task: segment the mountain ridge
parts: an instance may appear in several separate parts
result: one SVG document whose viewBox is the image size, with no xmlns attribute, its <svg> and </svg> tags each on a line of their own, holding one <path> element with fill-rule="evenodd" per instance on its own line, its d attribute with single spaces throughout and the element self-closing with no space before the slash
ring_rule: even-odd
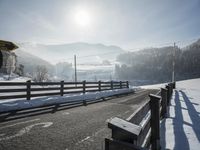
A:
<svg viewBox="0 0 200 150">
<path fill-rule="evenodd" d="M 73 60 L 71 60 L 75 54 L 78 57 L 84 57 L 90 55 L 94 56 L 95 57 L 85 60 L 80 59 L 80 63 L 89 62 L 87 61 L 94 62 L 101 62 L 106 59 L 113 60 L 113 62 L 118 54 L 126 52 L 123 49 L 117 46 L 113 45 L 105 45 L 100 43 L 94 44 L 86 43 L 82 42 L 78 42 L 76 43 L 63 44 L 55 45 L 35 44 L 27 43 L 23 43 L 19 44 L 20 50 L 27 52 L 31 54 L 39 57 L 53 64 L 55 64 L 63 60 L 68 62 Z M 109 55 L 105 55 L 105 53 L 107 54 Z"/>
</svg>

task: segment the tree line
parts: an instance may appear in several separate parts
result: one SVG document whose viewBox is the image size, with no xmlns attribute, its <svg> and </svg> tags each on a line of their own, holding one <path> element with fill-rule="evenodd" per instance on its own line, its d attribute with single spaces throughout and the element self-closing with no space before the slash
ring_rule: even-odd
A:
<svg viewBox="0 0 200 150">
<path fill-rule="evenodd" d="M 188 46 L 183 49 L 182 49 L 178 47 L 174 47 L 168 46 L 170 47 L 154 48 L 150 48 L 138 51 L 133 52 L 129 52 L 121 54 L 117 57 L 117 61 L 120 62 L 120 65 L 116 65 L 115 68 L 115 74 L 118 79 L 122 79 L 135 80 L 139 82 L 139 84 L 147 83 L 152 83 L 167 82 L 171 81 L 172 75 L 172 66 L 174 53 L 175 51 L 175 76 L 176 80 L 180 80 L 187 79 L 196 78 L 200 77 L 200 40 Z"/>
</svg>

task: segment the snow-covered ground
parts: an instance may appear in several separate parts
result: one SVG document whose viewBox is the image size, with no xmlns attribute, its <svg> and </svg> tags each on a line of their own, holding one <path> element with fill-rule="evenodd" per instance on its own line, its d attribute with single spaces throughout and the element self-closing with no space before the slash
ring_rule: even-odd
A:
<svg viewBox="0 0 200 150">
<path fill-rule="evenodd" d="M 12 73 L 11 75 L 7 75 L 0 73 L 0 81 L 1 81 L 5 82 L 3 81 L 10 82 L 24 82 L 28 80 L 30 80 L 30 78 L 26 77 L 21 77 L 17 75 Z"/>
<path fill-rule="evenodd" d="M 175 90 L 174 91 L 169 109 L 168 117 L 161 122 L 161 145 L 162 149 L 187 150 L 199 150 L 200 148 L 200 79 L 191 79 L 193 80 L 188 80 L 177 82 L 177 86 Z M 158 87 L 157 85 L 155 86 L 151 86 L 154 87 Z"/>
<path fill-rule="evenodd" d="M 166 83 L 162 83 L 160 84 L 148 85 L 140 86 L 140 88 L 145 89 L 159 89 L 165 86 L 166 85 L 168 84 Z"/>
<path fill-rule="evenodd" d="M 199 79 L 195 79 L 180 81 L 176 82 L 176 88 L 173 93 L 173 95 L 171 99 L 171 104 L 169 108 L 168 117 L 165 119 L 161 121 L 161 148 L 164 150 L 168 149 L 172 150 L 199 150 L 200 148 L 200 77 Z M 146 89 L 160 89 L 160 88 L 165 86 L 167 84 L 165 83 L 162 84 L 150 85 L 141 86 L 141 88 Z"/>
</svg>

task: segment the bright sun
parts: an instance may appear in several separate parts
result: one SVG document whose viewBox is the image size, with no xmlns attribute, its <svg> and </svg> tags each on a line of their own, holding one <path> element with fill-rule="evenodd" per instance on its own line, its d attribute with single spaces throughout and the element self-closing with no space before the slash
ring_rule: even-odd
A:
<svg viewBox="0 0 200 150">
<path fill-rule="evenodd" d="M 79 25 L 85 27 L 90 25 L 91 21 L 90 15 L 87 11 L 83 10 L 78 10 L 75 14 L 75 22 Z"/>
</svg>

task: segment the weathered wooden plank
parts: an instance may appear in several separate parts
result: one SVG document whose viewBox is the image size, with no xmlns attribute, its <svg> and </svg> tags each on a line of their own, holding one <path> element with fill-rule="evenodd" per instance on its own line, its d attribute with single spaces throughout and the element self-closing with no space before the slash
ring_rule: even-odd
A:
<svg viewBox="0 0 200 150">
<path fill-rule="evenodd" d="M 26 89 L 25 88 L 22 88 L 18 89 L 0 89 L 0 93 L 4 93 L 15 92 L 26 92 Z"/>
<path fill-rule="evenodd" d="M 56 95 L 60 95 L 60 92 L 55 92 L 51 93 L 41 93 L 35 94 L 31 94 L 31 97 L 36 97 L 47 96 Z"/>
<path fill-rule="evenodd" d="M 137 139 L 141 131 L 141 127 L 139 126 L 122 119 L 121 119 L 117 117 L 116 117 L 112 119 L 108 122 L 108 126 L 111 130 L 112 128 L 112 138 L 114 139 L 128 142 L 133 143 L 134 140 L 138 140 Z"/>
<path fill-rule="evenodd" d="M 98 88 L 98 86 L 86 86 L 86 88 Z"/>
<path fill-rule="evenodd" d="M 28 96 L 26 95 L 22 94 L 24 95 L 14 95 L 4 96 L 0 96 L 0 100 L 7 99 L 13 99 L 22 98 L 26 98 Z"/>
<path fill-rule="evenodd" d="M 100 91 L 98 89 L 87 89 L 86 92 L 93 92 Z"/>
<path fill-rule="evenodd" d="M 60 87 L 56 87 L 44 88 L 40 87 L 42 88 L 31 88 L 31 91 L 47 91 L 56 90 L 60 90 Z"/>
<path fill-rule="evenodd" d="M 100 83 L 105 84 L 110 84 L 110 82 L 103 82 L 103 81 Z"/>
<path fill-rule="evenodd" d="M 151 144 L 151 128 L 150 128 L 146 135 L 146 136 L 142 144 L 142 147 L 144 147 L 148 149 L 149 149 L 149 148 Z"/>
<path fill-rule="evenodd" d="M 146 137 L 148 133 L 148 131 L 149 131 L 151 126 L 150 125 L 151 114 L 150 111 L 147 115 L 140 124 L 140 125 L 142 128 L 141 134 L 140 134 L 138 139 L 137 142 L 138 145 L 142 146 L 142 144 L 143 144 Z"/>
<path fill-rule="evenodd" d="M 78 93 L 82 93 L 82 89 L 80 92 L 80 90 L 78 91 L 65 91 L 64 94 L 69 94 Z"/>
<path fill-rule="evenodd" d="M 75 87 L 76 86 L 72 87 L 64 87 L 63 89 L 69 90 L 72 89 L 83 89 L 83 86 L 79 86 Z"/>
<path fill-rule="evenodd" d="M 105 150 L 146 150 L 148 149 L 144 148 L 128 143 L 117 140 L 111 139 L 107 139 L 106 137 L 105 142 Z"/>
<path fill-rule="evenodd" d="M 140 123 L 146 115 L 150 109 L 150 102 L 148 101 L 146 102 L 135 111 L 127 120 L 132 123 L 139 125 Z"/>
<path fill-rule="evenodd" d="M 98 82 L 95 82 L 87 81 L 86 84 L 97 84 L 98 86 Z"/>
<path fill-rule="evenodd" d="M 24 85 L 25 87 L 26 83 L 27 82 L 0 82 L 0 86 L 20 86 Z"/>
<path fill-rule="evenodd" d="M 75 85 L 82 84 L 82 82 L 64 82 L 64 85 Z"/>
<path fill-rule="evenodd" d="M 60 85 L 60 82 L 31 82 L 31 85 Z"/>
<path fill-rule="evenodd" d="M 102 88 L 106 87 L 110 88 L 110 85 L 101 85 Z"/>
</svg>

